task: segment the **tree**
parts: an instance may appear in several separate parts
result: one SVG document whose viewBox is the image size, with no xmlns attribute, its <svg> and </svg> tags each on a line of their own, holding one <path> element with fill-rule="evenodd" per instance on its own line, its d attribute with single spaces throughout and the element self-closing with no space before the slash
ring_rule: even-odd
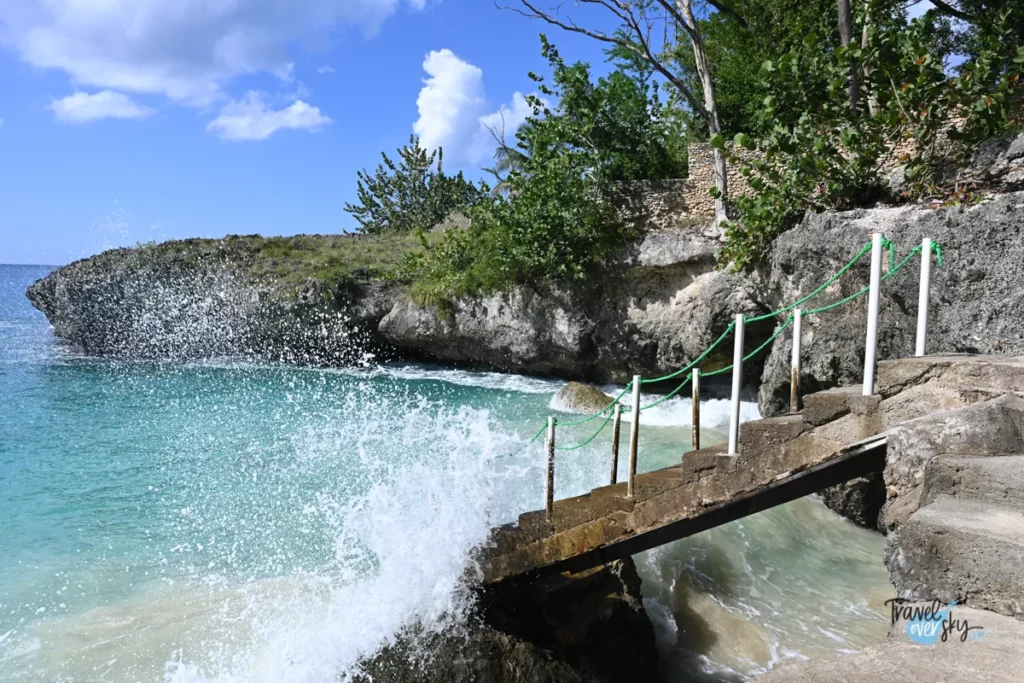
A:
<svg viewBox="0 0 1024 683">
<path fill-rule="evenodd" d="M 685 158 L 677 141 L 683 138 L 681 123 L 663 103 L 650 66 L 623 60 L 618 52 L 609 54 L 618 67 L 608 76 L 592 81 L 590 64 L 582 62 L 567 64 L 545 34 L 540 34 L 542 54 L 550 65 L 552 75 L 548 78 L 532 73 L 528 75 L 536 83 L 539 96 L 527 97 L 534 114 L 517 133 L 517 147 L 513 152 L 514 159 L 521 165 L 517 173 L 528 175 L 553 159 L 571 153 L 583 154 L 585 171 L 601 191 L 606 191 L 614 183 L 681 176 L 685 169 Z"/>
<path fill-rule="evenodd" d="M 636 234 L 634 226 L 623 220 L 611 198 L 623 182 L 679 176 L 686 164 L 679 121 L 661 102 L 650 66 L 612 55 L 619 68 L 594 82 L 587 62 L 565 63 L 555 47 L 541 34 L 542 52 L 551 67 L 551 76 L 529 75 L 537 84 L 538 93 L 528 98 L 533 113 L 517 132 L 515 148 L 504 142 L 504 136 L 495 132 L 501 171 L 494 169 L 508 189 L 473 208 L 468 229 L 446 232 L 442 241 L 430 247 L 427 253 L 410 256 L 402 275 L 414 281 L 413 292 L 422 303 L 441 304 L 463 294 L 498 290 L 513 284 L 529 283 L 536 286 L 579 278 Z"/>
<path fill-rule="evenodd" d="M 577 0 L 576 5 L 603 8 L 614 16 L 620 26 L 613 34 L 580 25 L 571 17 L 560 17 L 561 4 L 554 9 L 539 10 L 537 0 L 518 0 L 525 9 L 497 6 L 517 12 L 528 18 L 539 19 L 568 31 L 584 35 L 616 46 L 644 60 L 678 90 L 688 105 L 704 119 L 713 138 L 720 137 L 721 132 L 720 121 L 715 101 L 714 86 L 700 29 L 692 11 L 692 0 L 594 0 Z M 694 53 L 697 72 L 701 83 L 703 97 L 698 97 L 688 84 L 675 73 L 666 59 L 665 45 L 659 46 L 654 43 L 656 36 L 655 27 L 659 22 L 670 23 L 689 37 Z M 723 223 L 726 218 L 725 204 L 728 194 L 725 159 L 720 145 L 716 145 L 714 151 L 716 195 L 716 219 Z M 718 0 L 709 0 L 709 4 L 726 12 L 728 7 Z M 658 15 L 657 8 L 663 13 Z"/>
<path fill-rule="evenodd" d="M 835 0 L 731 0 L 728 11 L 713 12 L 698 21 L 714 80 L 716 101 L 723 136 L 731 137 L 740 132 L 751 134 L 761 132 L 758 113 L 768 92 L 754 70 L 767 60 L 775 60 L 800 44 L 806 34 L 814 33 L 839 43 Z M 701 87 L 692 51 L 687 44 L 674 47 L 671 57 L 672 66 L 693 90 Z M 691 139 L 707 140 L 710 134 L 702 117 L 687 114 L 686 126 Z"/>
<path fill-rule="evenodd" d="M 480 201 L 483 191 L 464 178 L 461 172 L 454 176 L 445 175 L 443 168 L 443 152 L 440 148 L 429 153 L 420 146 L 418 137 L 410 136 L 409 144 L 398 149 L 397 161 L 382 153 L 382 161 L 372 176 L 364 169 L 358 172 L 358 204 L 346 203 L 345 210 L 354 216 L 360 225 L 360 232 L 374 234 L 432 228 L 458 209 L 469 207 Z"/>
</svg>

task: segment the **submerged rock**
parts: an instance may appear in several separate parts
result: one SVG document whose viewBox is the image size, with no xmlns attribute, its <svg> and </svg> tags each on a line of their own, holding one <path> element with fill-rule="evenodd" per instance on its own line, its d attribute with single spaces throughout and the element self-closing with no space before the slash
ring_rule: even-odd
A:
<svg viewBox="0 0 1024 683">
<path fill-rule="evenodd" d="M 594 386 L 578 382 L 570 382 L 558 392 L 555 398 L 556 407 L 566 411 L 588 414 L 596 413 L 603 410 L 613 402 L 613 398 Z"/>
</svg>

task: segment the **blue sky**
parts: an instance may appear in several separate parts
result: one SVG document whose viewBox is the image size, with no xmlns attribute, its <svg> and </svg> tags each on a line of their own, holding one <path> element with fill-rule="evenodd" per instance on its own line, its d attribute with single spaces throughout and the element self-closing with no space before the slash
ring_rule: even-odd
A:
<svg viewBox="0 0 1024 683">
<path fill-rule="evenodd" d="M 524 115 L 521 94 L 533 92 L 527 71 L 545 71 L 536 34 L 545 29 L 567 58 L 602 63 L 601 45 L 495 8 L 491 0 L 4 0 L 0 5 L 0 153 L 5 171 L 0 180 L 0 263 L 63 264 L 110 247 L 181 237 L 260 233 L 265 235 L 342 232 L 356 225 L 342 206 L 354 198 L 357 169 L 376 166 L 381 150 L 394 151 L 416 129 L 429 144 L 444 144 L 448 167 L 459 166 L 476 176 L 491 147 L 482 124 L 504 118 L 510 127 Z"/>
</svg>

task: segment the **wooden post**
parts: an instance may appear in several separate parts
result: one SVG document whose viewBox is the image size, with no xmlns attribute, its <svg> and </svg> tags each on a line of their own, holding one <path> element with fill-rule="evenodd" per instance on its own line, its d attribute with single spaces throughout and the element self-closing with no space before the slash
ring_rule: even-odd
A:
<svg viewBox="0 0 1024 683">
<path fill-rule="evenodd" d="M 926 340 L 928 317 L 932 240 L 926 237 L 922 243 L 920 283 L 915 356 L 920 357 L 926 355 Z"/>
<path fill-rule="evenodd" d="M 872 240 L 870 286 L 868 308 L 867 333 L 865 350 L 863 396 L 869 396 L 873 394 L 877 351 L 877 331 L 879 311 L 880 284 L 882 260 L 882 235 L 878 233 L 873 233 Z"/>
<path fill-rule="evenodd" d="M 634 494 L 634 481 L 637 468 L 640 413 L 640 400 L 641 376 L 635 375 L 633 378 L 633 393 L 632 416 L 630 439 L 630 455 L 628 476 L 627 483 L 627 497 L 632 498 Z"/>
<path fill-rule="evenodd" d="M 730 422 L 728 449 L 728 454 L 733 455 L 737 454 L 740 411 L 740 394 L 742 382 L 742 369 L 744 338 L 744 318 L 743 314 L 737 314 L 735 319 L 734 340 L 734 352 Z"/>
<path fill-rule="evenodd" d="M 548 421 L 548 438 L 547 442 L 548 450 L 546 489 L 546 502 L 545 506 L 546 516 L 546 521 L 551 523 L 553 514 L 554 492 L 554 475 L 555 453 L 555 428 L 556 422 L 554 416 L 549 416 Z"/>
<path fill-rule="evenodd" d="M 798 308 L 794 310 L 794 322 L 792 348 L 790 412 L 795 413 L 800 410 L 799 387 L 799 377 L 801 365 L 802 323 L 802 310 Z"/>
<path fill-rule="evenodd" d="M 614 413 L 612 437 L 612 453 L 610 477 L 610 484 L 614 486 L 617 482 L 618 459 L 621 423 L 621 418 L 622 408 L 621 404 L 616 403 L 614 407 Z"/>
<path fill-rule="evenodd" d="M 692 372 L 692 422 L 691 441 L 693 450 L 700 450 L 700 372 L 699 368 L 694 368 Z"/>
</svg>

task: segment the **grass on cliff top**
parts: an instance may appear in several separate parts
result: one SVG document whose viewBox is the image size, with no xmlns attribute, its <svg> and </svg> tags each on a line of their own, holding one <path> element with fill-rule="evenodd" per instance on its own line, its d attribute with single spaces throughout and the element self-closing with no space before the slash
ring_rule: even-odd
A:
<svg viewBox="0 0 1024 683">
<path fill-rule="evenodd" d="M 395 267 L 399 265 L 407 254 L 422 251 L 422 245 L 417 234 L 403 233 L 374 236 L 351 234 L 327 235 L 301 235 L 286 237 L 239 236 L 231 235 L 221 239 L 188 239 L 138 246 L 139 255 L 148 253 L 160 261 L 169 256 L 184 263 L 196 263 L 213 258 L 228 261 L 247 270 L 254 278 L 271 280 L 278 288 L 290 288 L 311 279 L 336 284 L 355 279 L 388 278 Z M 437 239 L 437 234 L 427 233 L 428 242 Z"/>
</svg>

